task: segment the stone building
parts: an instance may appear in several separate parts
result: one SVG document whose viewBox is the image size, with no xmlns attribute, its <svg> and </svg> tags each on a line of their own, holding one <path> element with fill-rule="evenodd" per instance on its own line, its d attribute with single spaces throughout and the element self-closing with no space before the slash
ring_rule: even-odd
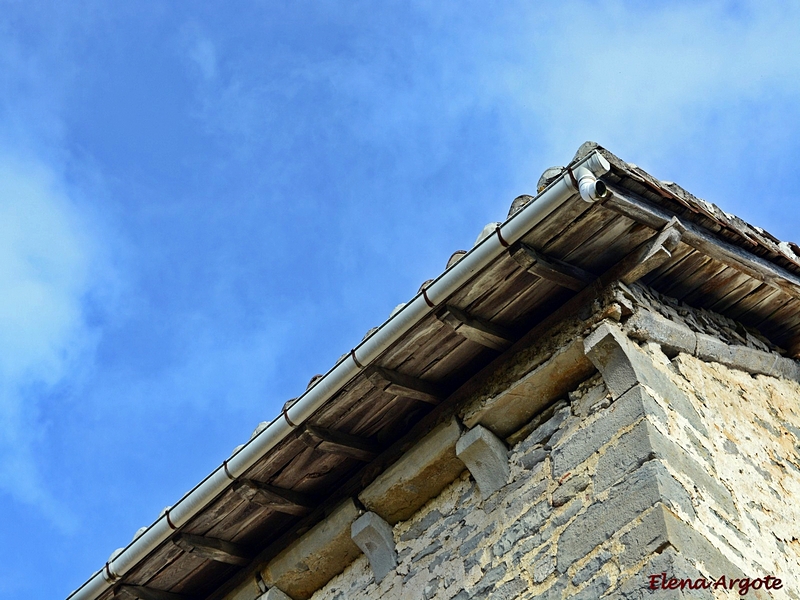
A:
<svg viewBox="0 0 800 600">
<path fill-rule="evenodd" d="M 586 143 L 567 168 L 545 171 L 536 196 L 517 197 L 506 222 L 487 225 L 472 251 L 455 253 L 446 270 L 340 360 L 269 423 L 264 423 L 220 467 L 113 556 L 71 599 L 220 600 L 492 599 L 800 597 L 800 257 L 800 249 L 626 163 L 595 144 Z"/>
</svg>

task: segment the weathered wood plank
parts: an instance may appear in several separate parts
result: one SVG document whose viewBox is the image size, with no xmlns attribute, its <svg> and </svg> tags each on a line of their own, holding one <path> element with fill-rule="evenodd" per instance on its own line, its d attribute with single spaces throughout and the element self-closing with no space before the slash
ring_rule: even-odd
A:
<svg viewBox="0 0 800 600">
<path fill-rule="evenodd" d="M 171 544 L 164 544 L 146 559 L 131 570 L 124 578 L 125 582 L 134 585 L 138 585 L 142 586 L 149 585 L 161 572 L 173 570 L 176 568 L 175 562 L 181 560 L 184 555 L 182 551 Z"/>
<path fill-rule="evenodd" d="M 726 293 L 706 307 L 710 310 L 724 314 L 727 310 L 741 299 L 763 284 L 759 281 L 742 272 L 737 270 L 739 276 L 735 286 L 732 285 L 730 291 Z"/>
<path fill-rule="evenodd" d="M 779 309 L 768 318 L 755 326 L 771 339 L 774 339 L 776 343 L 784 346 L 788 349 L 792 346 L 794 341 L 800 334 L 800 300 L 792 299 Z"/>
<path fill-rule="evenodd" d="M 516 323 L 530 319 L 530 312 L 549 300 L 552 296 L 567 297 L 574 292 L 547 280 L 537 279 L 534 284 L 524 288 L 521 292 L 501 303 L 496 304 L 490 318 L 494 322 L 507 322 Z M 531 277 L 526 272 L 519 277 Z"/>
<path fill-rule="evenodd" d="M 223 539 L 200 536 L 182 533 L 172 539 L 172 543 L 186 552 L 202 558 L 239 566 L 247 565 L 252 557 L 252 553 L 246 548 Z"/>
<path fill-rule="evenodd" d="M 315 416 L 315 422 L 320 426 L 332 428 L 338 428 L 337 424 L 342 417 L 355 411 L 364 410 L 364 399 L 374 394 L 374 386 L 364 377 L 357 377 L 336 397 L 335 401 L 327 403 L 319 410 Z"/>
<path fill-rule="evenodd" d="M 764 317 L 769 315 L 778 307 L 785 303 L 789 296 L 780 290 L 770 287 L 760 289 L 744 298 L 736 305 L 729 310 L 726 316 L 751 324 L 760 323 Z"/>
<path fill-rule="evenodd" d="M 757 306 L 754 311 L 759 315 L 760 319 L 754 326 L 760 330 L 764 324 L 775 320 L 775 315 L 788 305 L 793 305 L 795 299 L 785 294 L 779 294 L 773 296 L 766 301 Z"/>
<path fill-rule="evenodd" d="M 275 474 L 283 471 L 297 456 L 301 452 L 306 449 L 306 445 L 295 435 L 289 435 L 245 473 L 242 475 L 245 477 L 262 481 L 271 481 Z M 240 503 L 244 503 L 240 496 L 231 490 L 230 495 Z"/>
<path fill-rule="evenodd" d="M 442 353 L 441 357 L 436 357 L 426 363 L 420 372 L 420 376 L 433 381 L 441 381 L 445 378 L 452 379 L 454 374 L 458 374 L 458 370 L 468 364 L 479 355 L 483 353 L 482 348 L 468 342 L 466 339 L 456 335 L 453 344 L 448 346 L 447 352 Z"/>
<path fill-rule="evenodd" d="M 717 296 L 716 289 L 712 286 L 721 284 L 720 280 L 730 279 L 730 268 L 713 259 L 710 259 L 702 268 L 697 270 L 687 278 L 686 284 L 676 291 L 673 297 L 684 302 L 690 294 L 701 306 L 705 306 L 709 301 L 713 301 Z M 700 287 L 706 290 L 705 295 L 695 293 Z"/>
<path fill-rule="evenodd" d="M 511 327 L 516 319 L 499 319 L 495 317 L 502 307 L 520 294 L 530 293 L 534 289 L 543 284 L 552 285 L 549 281 L 531 274 L 518 265 L 510 256 L 506 255 L 500 259 L 516 266 L 515 270 L 508 275 L 504 280 L 497 282 L 494 292 L 485 296 L 468 306 L 461 303 L 457 298 L 451 304 L 461 307 L 469 314 L 496 324 Z"/>
<path fill-rule="evenodd" d="M 451 329 L 434 318 L 425 318 L 405 336 L 403 342 L 394 348 L 390 348 L 380 359 L 381 365 L 387 368 L 395 370 L 400 368 L 418 348 L 428 346 L 432 338 L 441 337 L 443 328 L 448 331 Z"/>
<path fill-rule="evenodd" d="M 695 251 L 688 255 L 675 269 L 670 272 L 669 278 L 663 279 L 658 289 L 662 293 L 666 295 L 677 299 L 684 296 L 698 285 L 696 280 L 697 274 L 706 272 L 709 267 L 714 268 L 720 265 L 720 263 L 701 253 Z"/>
<path fill-rule="evenodd" d="M 534 228 L 532 232 L 524 237 L 522 241 L 538 248 L 543 248 L 552 240 L 564 234 L 569 225 L 581 218 L 583 214 L 594 208 L 594 204 L 585 202 L 577 195 L 567 201 L 549 215 Z"/>
<path fill-rule="evenodd" d="M 147 587 L 180 593 L 181 589 L 175 587 L 178 585 L 193 573 L 207 564 L 217 564 L 197 556 L 193 556 L 184 552 L 174 544 L 168 543 L 163 546 L 168 546 L 179 553 L 179 559 L 173 562 L 168 569 L 162 569 L 147 583 Z M 124 583 L 136 584 L 134 581 L 129 581 L 127 576 Z M 233 568 L 229 565 L 224 565 L 228 568 Z"/>
<path fill-rule="evenodd" d="M 692 306 L 701 301 L 703 305 L 708 306 L 710 302 L 716 301 L 722 297 L 723 291 L 730 289 L 736 285 L 741 274 L 738 270 L 715 261 L 717 266 L 721 266 L 720 270 L 689 292 L 681 299 L 688 304 Z"/>
<path fill-rule="evenodd" d="M 242 543 L 256 551 L 274 537 L 286 526 L 289 521 L 297 519 L 297 515 L 290 515 L 269 509 L 254 503 L 246 502 L 227 518 L 219 522 L 204 535 L 211 537 L 219 537 L 237 543 Z M 250 537 L 242 536 L 242 532 L 249 527 L 255 527 L 265 523 L 269 524 L 266 530 L 268 534 L 263 535 L 252 543 Z"/>
<path fill-rule="evenodd" d="M 415 347 L 409 347 L 404 361 L 398 364 L 394 370 L 409 373 L 417 373 L 419 377 L 424 377 L 434 382 L 438 379 L 423 374 L 427 366 L 443 358 L 453 349 L 464 343 L 465 339 L 450 328 L 440 322 L 431 314 L 425 318 L 435 321 L 441 328 L 437 336 L 421 343 Z"/>
<path fill-rule="evenodd" d="M 383 393 L 381 393 L 381 401 L 375 404 L 372 411 L 366 411 L 347 419 L 342 419 L 342 425 L 346 424 L 348 428 L 353 427 L 363 435 L 375 437 L 380 431 L 380 426 L 385 414 L 392 411 L 398 405 L 409 408 L 423 406 L 429 407 L 433 405 L 426 404 L 422 405 L 418 402 L 399 396 Z"/>
<path fill-rule="evenodd" d="M 192 598 L 206 598 L 209 590 L 217 588 L 238 571 L 240 572 L 245 570 L 240 567 L 216 561 L 204 560 L 194 570 L 184 575 L 169 591 L 186 595 Z"/>
<path fill-rule="evenodd" d="M 495 294 L 499 283 L 511 276 L 520 268 L 514 261 L 504 261 L 502 259 L 494 262 L 486 268 L 474 279 L 467 285 L 463 287 L 450 298 L 446 301 L 451 304 L 463 307 L 468 307 L 478 302 L 484 297 Z"/>
<path fill-rule="evenodd" d="M 437 316 L 442 322 L 450 326 L 455 331 L 464 337 L 492 349 L 503 350 L 513 343 L 513 336 L 508 330 L 485 320 L 470 315 L 455 306 L 447 305 L 444 310 L 439 312 Z"/>
<path fill-rule="evenodd" d="M 769 319 L 764 321 L 759 328 L 764 330 L 768 327 L 774 330 L 783 330 L 782 335 L 792 337 L 800 333 L 800 300 L 792 299 L 772 314 Z"/>
<path fill-rule="evenodd" d="M 680 243 L 673 253 L 673 259 L 671 263 L 647 275 L 642 278 L 643 283 L 658 289 L 661 289 L 674 280 L 673 273 L 682 268 L 681 265 L 693 255 L 698 254 L 695 249 L 685 244 Z"/>
<path fill-rule="evenodd" d="M 642 228 L 632 221 L 622 216 L 610 213 L 614 217 L 610 219 L 597 219 L 598 226 L 587 238 L 577 245 L 568 248 L 563 260 L 580 266 L 586 270 L 595 273 L 603 273 L 631 251 L 640 243 L 654 235 L 652 230 L 645 228 L 643 237 L 635 242 L 631 239 L 634 229 L 638 233 Z M 610 211 L 604 211 L 607 217 Z"/>
</svg>

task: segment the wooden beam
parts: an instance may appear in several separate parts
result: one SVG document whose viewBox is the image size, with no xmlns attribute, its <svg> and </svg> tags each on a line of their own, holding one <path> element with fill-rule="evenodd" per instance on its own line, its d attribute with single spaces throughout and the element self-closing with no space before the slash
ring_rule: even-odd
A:
<svg viewBox="0 0 800 600">
<path fill-rule="evenodd" d="M 594 281 L 596 276 L 578 267 L 541 253 L 526 244 L 519 242 L 509 248 L 510 255 L 517 263 L 530 273 L 572 290 L 579 291 Z"/>
<path fill-rule="evenodd" d="M 677 218 L 673 217 L 656 235 L 641 244 L 618 263 L 603 275 L 601 284 L 605 285 L 615 280 L 619 280 L 626 284 L 633 283 L 650 272 L 672 259 L 672 253 L 676 248 L 681 240 L 685 227 Z"/>
<path fill-rule="evenodd" d="M 254 480 L 240 479 L 233 483 L 233 489 L 247 500 L 279 512 L 300 516 L 304 516 L 310 513 L 315 504 L 309 496 L 295 491 L 276 487 Z"/>
<path fill-rule="evenodd" d="M 219 539 L 187 534 L 181 534 L 172 540 L 174 544 L 186 552 L 207 559 L 230 564 L 243 566 L 249 564 L 252 557 L 251 553 L 241 545 Z"/>
<path fill-rule="evenodd" d="M 490 348 L 501 351 L 505 349 L 512 344 L 514 338 L 508 330 L 483 319 L 471 316 L 462 310 L 448 304 L 444 310 L 437 314 L 438 319 L 453 328 L 458 333 L 464 337 Z"/>
<path fill-rule="evenodd" d="M 686 230 L 682 235 L 681 241 L 707 256 L 795 297 L 800 299 L 800 277 L 778 265 L 758 256 L 715 235 L 703 228 L 686 220 L 683 224 Z M 635 221 L 655 229 L 662 229 L 673 216 L 663 209 L 652 204 L 631 192 L 609 184 L 610 197 L 603 201 L 603 206 Z"/>
<path fill-rule="evenodd" d="M 300 439 L 309 446 L 323 452 L 342 455 L 368 462 L 374 459 L 380 451 L 377 445 L 368 439 L 337 431 L 310 425 L 306 425 Z"/>
<path fill-rule="evenodd" d="M 435 405 L 443 400 L 444 394 L 438 386 L 430 382 L 424 381 L 408 375 L 380 367 L 372 367 L 367 375 L 368 378 L 374 386 L 396 396 L 408 398 Z"/>
<path fill-rule="evenodd" d="M 171 592 L 135 585 L 121 584 L 114 589 L 114 597 L 127 598 L 133 600 L 187 600 L 188 597 L 182 594 L 178 594 Z"/>
</svg>

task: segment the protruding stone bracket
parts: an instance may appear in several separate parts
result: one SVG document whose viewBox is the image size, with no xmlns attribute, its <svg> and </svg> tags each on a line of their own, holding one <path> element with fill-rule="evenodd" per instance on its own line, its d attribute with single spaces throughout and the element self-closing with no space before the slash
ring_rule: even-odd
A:
<svg viewBox="0 0 800 600">
<path fill-rule="evenodd" d="M 309 514 L 315 504 L 311 498 L 305 494 L 273 486 L 254 480 L 241 479 L 234 482 L 232 488 L 246 500 L 282 513 L 303 516 Z"/>
<path fill-rule="evenodd" d="M 500 351 L 504 350 L 510 346 L 514 340 L 514 336 L 507 329 L 480 318 L 469 315 L 463 310 L 448 304 L 444 309 L 437 314 L 437 318 L 442 322 L 452 327 L 455 332 L 464 337 L 492 349 Z"/>
<path fill-rule="evenodd" d="M 647 371 L 653 369 L 652 365 L 647 364 L 648 358 L 632 343 L 620 328 L 605 321 L 584 340 L 584 348 L 586 355 L 600 372 L 606 385 L 615 400 L 639 382 L 644 382 L 647 378 Z"/>
<path fill-rule="evenodd" d="M 507 449 L 503 442 L 489 430 L 479 424 L 461 436 L 456 445 L 456 454 L 466 465 L 471 474 L 475 479 L 482 497 L 486 499 L 507 483 L 510 470 L 507 455 Z"/>
<path fill-rule="evenodd" d="M 187 534 L 181 534 L 172 540 L 174 544 L 186 552 L 202 558 L 242 566 L 249 564 L 252 557 L 251 553 L 241 545 L 220 539 Z"/>
<path fill-rule="evenodd" d="M 368 462 L 374 459 L 380 451 L 375 443 L 368 439 L 337 431 L 311 425 L 306 425 L 300 438 L 307 446 L 317 449 L 322 452 L 347 456 L 361 461 Z"/>
<path fill-rule="evenodd" d="M 395 543 L 391 526 L 374 512 L 367 512 L 356 520 L 351 527 L 351 537 L 354 542 L 368 558 L 376 583 L 381 581 L 387 574 L 397 566 L 397 555 Z"/>
<path fill-rule="evenodd" d="M 580 268 L 544 254 L 523 243 L 519 242 L 509 247 L 509 253 L 514 260 L 527 271 L 537 276 L 572 290 L 580 291 L 595 280 L 596 276 Z"/>
<path fill-rule="evenodd" d="M 658 370 L 651 358 L 629 339 L 618 325 L 605 321 L 584 340 L 584 349 L 588 358 L 600 372 L 607 387 L 615 400 L 639 383 L 643 384 L 655 392 L 685 418 L 701 433 L 708 434 L 700 416 L 680 388 L 673 383 L 666 374 Z"/>
<path fill-rule="evenodd" d="M 374 386 L 396 396 L 408 398 L 435 405 L 440 403 L 444 396 L 442 390 L 435 384 L 401 373 L 380 367 L 371 367 L 366 375 Z"/>
<path fill-rule="evenodd" d="M 142 586 L 122 584 L 115 589 L 114 596 L 126 600 L 186 600 L 187 596 L 166 591 L 146 587 Z"/>
</svg>

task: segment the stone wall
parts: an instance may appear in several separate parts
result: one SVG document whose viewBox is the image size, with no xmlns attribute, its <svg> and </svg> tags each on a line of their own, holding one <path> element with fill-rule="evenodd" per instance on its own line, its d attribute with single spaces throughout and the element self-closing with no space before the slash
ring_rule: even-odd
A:
<svg viewBox="0 0 800 600">
<path fill-rule="evenodd" d="M 741 595 L 741 582 L 734 589 L 648 589 L 651 575 L 700 580 L 779 577 L 781 589 L 748 590 L 747 597 L 800 598 L 800 369 L 762 336 L 716 314 L 691 309 L 642 287 L 620 287 L 595 313 L 606 318 L 585 320 L 589 327 L 557 330 L 550 335 L 565 347 L 579 347 L 597 371 L 511 433 L 500 432 L 509 451 L 479 423 L 481 413 L 504 406 L 527 401 L 521 393 L 502 399 L 505 389 L 481 390 L 480 410 L 467 404 L 459 415 L 465 423 L 472 417 L 474 429 L 462 436 L 455 451 L 469 468 L 409 517 L 385 528 L 384 564 L 376 581 L 376 566 L 363 554 L 311 596 L 313 600 L 490 598 L 506 600 L 530 598 L 729 598 Z M 547 362 L 532 351 L 514 368 L 530 377 Z"/>
</svg>

